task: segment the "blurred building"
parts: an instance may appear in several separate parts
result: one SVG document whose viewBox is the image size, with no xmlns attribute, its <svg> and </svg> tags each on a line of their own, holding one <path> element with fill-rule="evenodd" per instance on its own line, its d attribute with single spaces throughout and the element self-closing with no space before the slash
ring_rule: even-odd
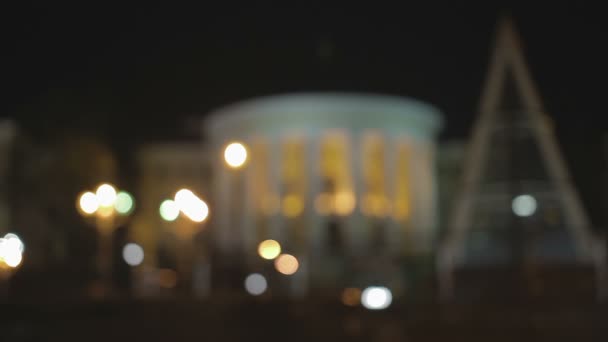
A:
<svg viewBox="0 0 608 342">
<path fill-rule="evenodd" d="M 8 200 L 7 180 L 9 169 L 13 141 L 16 134 L 16 126 L 12 121 L 6 120 L 0 120 L 0 233 L 9 231 L 10 219 L 9 215 Z"/>
<path fill-rule="evenodd" d="M 205 226 L 180 217 L 161 216 L 160 207 L 163 201 L 173 199 L 177 191 L 184 188 L 190 189 L 195 193 L 206 198 L 211 184 L 210 161 L 201 142 L 175 142 L 173 143 L 160 143 L 145 145 L 137 151 L 137 160 L 140 175 L 135 193 L 138 200 L 136 213 L 131 224 L 130 239 L 141 245 L 146 253 L 142 267 L 138 268 L 139 274 L 136 281 L 142 292 L 159 291 L 159 284 L 171 288 L 174 282 L 177 287 L 177 282 L 158 280 L 172 270 L 179 271 L 182 277 L 191 277 L 195 262 L 202 251 L 202 246 L 196 246 L 195 239 L 204 233 Z M 192 279 L 182 279 L 181 284 L 189 283 Z"/>
<path fill-rule="evenodd" d="M 208 139 L 213 175 L 212 220 L 213 240 L 219 257 L 229 260 L 245 260 L 249 271 L 262 271 L 264 261 L 256 255 L 258 244 L 267 238 L 280 241 L 284 251 L 297 257 L 302 267 L 286 286 L 295 291 L 306 291 L 307 287 L 327 289 L 351 285 L 362 286 L 372 283 L 394 283 L 397 288 L 403 281 L 402 267 L 405 259 L 432 256 L 438 225 L 438 206 L 436 168 L 436 136 L 441 126 L 441 118 L 437 109 L 427 104 L 407 98 L 364 94 L 295 94 L 256 99 L 235 104 L 215 111 L 202 127 Z M 248 160 L 243 167 L 234 168 L 221 161 L 225 146 L 234 141 L 242 142 L 247 148 Z"/>
</svg>

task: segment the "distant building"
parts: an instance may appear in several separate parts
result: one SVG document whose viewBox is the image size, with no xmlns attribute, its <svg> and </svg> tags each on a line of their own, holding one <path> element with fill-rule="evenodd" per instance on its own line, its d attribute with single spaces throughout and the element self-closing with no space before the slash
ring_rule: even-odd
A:
<svg viewBox="0 0 608 342">
<path fill-rule="evenodd" d="M 398 271 L 406 257 L 432 256 L 438 225 L 438 193 L 435 160 L 437 147 L 436 136 L 441 126 L 441 118 L 437 109 L 427 104 L 406 98 L 361 94 L 295 94 L 256 99 L 235 104 L 214 112 L 202 128 L 208 138 L 214 176 L 212 225 L 214 244 L 223 258 L 248 261 L 248 270 L 261 270 L 263 261 L 256 255 L 257 244 L 266 239 L 275 239 L 281 243 L 286 253 L 294 254 L 304 266 L 289 286 L 293 288 L 303 283 L 307 286 L 327 288 L 378 282 L 389 282 L 402 276 Z M 222 162 L 223 149 L 232 141 L 239 141 L 248 147 L 249 159 L 244 168 L 232 169 Z M 350 266 L 360 271 L 349 272 Z"/>
<path fill-rule="evenodd" d="M 194 243 L 197 234 L 204 233 L 205 225 L 201 225 L 182 218 L 177 218 L 171 222 L 161 217 L 160 206 L 163 201 L 173 199 L 177 191 L 184 188 L 189 189 L 203 198 L 208 198 L 209 194 L 211 178 L 208 158 L 202 145 L 198 142 L 177 143 L 161 143 L 145 145 L 137 153 L 137 159 L 140 175 L 135 193 L 138 200 L 136 213 L 133 218 L 130 231 L 131 239 L 143 247 L 145 256 L 137 286 L 145 288 L 140 290 L 145 292 L 158 285 L 158 270 L 163 269 L 171 269 L 180 271 L 180 275 L 189 277 L 192 273 L 193 263 L 201 248 Z M 147 279 L 151 279 L 148 284 L 143 284 Z M 181 279 L 180 283 L 187 282 Z"/>
</svg>

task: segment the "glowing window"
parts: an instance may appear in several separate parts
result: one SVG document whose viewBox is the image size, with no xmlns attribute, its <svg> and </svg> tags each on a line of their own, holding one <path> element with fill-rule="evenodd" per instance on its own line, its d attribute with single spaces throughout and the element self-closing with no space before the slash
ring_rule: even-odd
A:
<svg viewBox="0 0 608 342">
<path fill-rule="evenodd" d="M 361 209 L 364 214 L 371 216 L 383 217 L 389 212 L 389 204 L 386 197 L 385 178 L 385 153 L 384 142 L 381 135 L 373 134 L 368 134 L 364 136 L 362 149 L 363 155 L 361 168 L 363 172 L 364 186 L 361 202 Z"/>
<path fill-rule="evenodd" d="M 410 173 L 409 169 L 410 167 L 410 151 L 407 143 L 403 142 L 397 144 L 396 148 L 397 152 L 395 176 L 395 197 L 393 203 L 393 214 L 395 219 L 402 222 L 406 222 L 409 218 L 411 214 L 411 196 Z"/>
</svg>

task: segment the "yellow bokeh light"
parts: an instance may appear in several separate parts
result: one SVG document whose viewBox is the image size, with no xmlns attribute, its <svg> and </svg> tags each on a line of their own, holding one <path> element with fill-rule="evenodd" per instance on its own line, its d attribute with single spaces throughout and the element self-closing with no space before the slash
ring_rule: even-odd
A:
<svg viewBox="0 0 608 342">
<path fill-rule="evenodd" d="M 85 192 L 79 197 L 78 204 L 79 209 L 84 213 L 90 215 L 96 212 L 99 207 L 99 202 L 96 195 L 94 193 L 90 192 Z"/>
<path fill-rule="evenodd" d="M 101 184 L 97 189 L 95 194 L 97 198 L 99 205 L 103 207 L 113 206 L 117 196 L 116 189 L 112 185 L 108 184 Z"/>
<path fill-rule="evenodd" d="M 275 259 L 281 252 L 281 247 L 279 243 L 277 241 L 273 240 L 265 240 L 260 243 L 258 247 L 258 254 L 263 258 L 269 260 Z"/>
<path fill-rule="evenodd" d="M 282 203 L 283 211 L 283 215 L 291 218 L 299 216 L 303 212 L 304 206 L 303 201 L 301 197 L 294 194 L 290 194 L 285 196 Z"/>
<path fill-rule="evenodd" d="M 244 165 L 247 159 L 247 149 L 242 143 L 238 142 L 232 142 L 225 147 L 224 154 L 224 158 L 227 165 L 233 168 L 238 168 Z"/>
<path fill-rule="evenodd" d="M 299 267 L 299 263 L 297 259 L 293 255 L 287 254 L 283 254 L 275 259 L 275 269 L 280 273 L 286 275 L 291 275 L 297 272 Z"/>
<path fill-rule="evenodd" d="M 346 288 L 342 293 L 341 299 L 343 304 L 349 306 L 356 306 L 360 304 L 361 296 L 361 290 L 357 288 Z"/>
<path fill-rule="evenodd" d="M 349 191 L 341 191 L 337 193 L 336 192 L 334 205 L 336 214 L 343 216 L 349 215 L 354 209 L 356 204 L 355 197 L 353 193 Z"/>
</svg>

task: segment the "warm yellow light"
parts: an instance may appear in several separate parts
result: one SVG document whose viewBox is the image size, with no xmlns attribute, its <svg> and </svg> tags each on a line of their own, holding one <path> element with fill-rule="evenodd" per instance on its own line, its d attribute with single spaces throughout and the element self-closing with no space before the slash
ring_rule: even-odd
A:
<svg viewBox="0 0 608 342">
<path fill-rule="evenodd" d="M 229 167 L 238 168 L 244 165 L 247 159 L 247 150 L 243 144 L 239 142 L 232 142 L 225 147 L 224 154 L 224 158 Z"/>
<path fill-rule="evenodd" d="M 361 296 L 361 290 L 357 288 L 346 288 L 343 292 L 341 298 L 342 301 L 344 305 L 351 306 L 356 306 L 360 304 Z"/>
<path fill-rule="evenodd" d="M 176 193 L 174 201 L 181 212 L 187 217 L 191 220 L 198 223 L 203 221 L 208 217 L 209 211 L 207 204 L 193 193 L 193 192 L 187 189 L 181 189 Z"/>
<path fill-rule="evenodd" d="M 363 197 L 361 204 L 361 209 L 364 214 L 372 216 L 376 216 L 380 217 L 384 216 L 388 213 L 389 209 L 388 202 L 384 197 L 380 195 L 368 194 Z"/>
<path fill-rule="evenodd" d="M 283 215 L 291 218 L 299 216 L 303 212 L 304 206 L 303 201 L 301 197 L 294 194 L 289 194 L 284 197 L 283 202 Z"/>
<path fill-rule="evenodd" d="M 293 256 L 289 254 L 283 254 L 275 259 L 275 269 L 279 272 L 285 275 L 291 275 L 297 272 L 299 267 L 299 263 L 297 259 Z"/>
<path fill-rule="evenodd" d="M 84 192 L 80 197 L 78 202 L 79 208 L 82 212 L 89 215 L 95 213 L 99 207 L 99 202 L 96 195 L 94 193 L 90 192 Z"/>
<path fill-rule="evenodd" d="M 353 211 L 355 207 L 355 198 L 353 193 L 349 191 L 341 191 L 335 194 L 335 210 L 336 214 L 343 216 L 349 215 Z"/>
<path fill-rule="evenodd" d="M 263 258 L 269 260 L 275 259 L 281 252 L 281 247 L 279 243 L 277 241 L 273 240 L 266 240 L 261 242 L 258 246 L 258 254 Z"/>
<path fill-rule="evenodd" d="M 99 203 L 99 206 L 106 207 L 113 206 L 117 196 L 116 189 L 112 185 L 108 184 L 101 184 L 97 189 L 95 194 Z"/>
</svg>

